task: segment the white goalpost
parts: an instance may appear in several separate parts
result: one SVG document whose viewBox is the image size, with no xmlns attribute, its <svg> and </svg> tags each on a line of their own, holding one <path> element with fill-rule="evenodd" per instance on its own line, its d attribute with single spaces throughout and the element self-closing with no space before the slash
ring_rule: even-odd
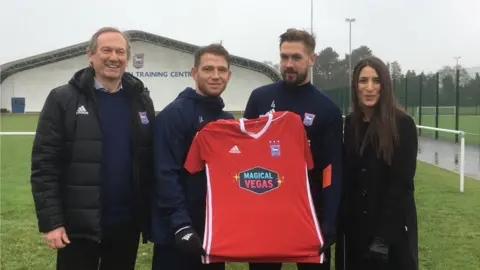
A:
<svg viewBox="0 0 480 270">
<path fill-rule="evenodd" d="M 460 192 L 464 192 L 464 175 L 465 153 L 465 133 L 464 131 L 460 131 L 447 129 L 424 126 L 417 125 L 417 128 L 420 129 L 430 130 L 434 131 L 445 132 L 454 134 L 458 134 L 460 139 L 460 150 L 459 165 L 460 187 Z M 35 135 L 35 132 L 0 132 L 0 136 L 31 136 Z"/>
<path fill-rule="evenodd" d="M 452 116 L 456 115 L 456 106 L 439 106 L 437 112 L 437 108 L 434 106 L 416 106 L 414 112 L 416 117 L 420 115 L 420 107 L 422 111 L 422 116 L 434 116 L 438 114 L 438 115 L 445 116 Z"/>
</svg>

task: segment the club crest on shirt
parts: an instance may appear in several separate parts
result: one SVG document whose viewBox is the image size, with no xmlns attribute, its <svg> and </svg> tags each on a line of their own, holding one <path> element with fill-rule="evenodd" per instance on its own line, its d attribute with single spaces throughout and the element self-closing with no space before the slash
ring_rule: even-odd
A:
<svg viewBox="0 0 480 270">
<path fill-rule="evenodd" d="M 278 173 L 274 171 L 261 167 L 253 167 L 253 168 L 243 171 L 234 176 L 234 180 L 238 183 L 239 187 L 245 190 L 258 194 L 263 194 L 278 188 L 283 181 L 280 178 Z"/>
<path fill-rule="evenodd" d="M 148 124 L 149 122 L 149 120 L 146 112 L 145 111 L 143 112 L 139 112 L 139 114 L 140 120 L 142 124 Z"/>
<path fill-rule="evenodd" d="M 270 141 L 270 148 L 271 156 L 274 157 L 279 157 L 280 155 L 280 141 L 278 140 L 272 140 L 274 141 Z"/>
<path fill-rule="evenodd" d="M 315 116 L 315 114 L 307 113 L 304 114 L 303 124 L 306 126 L 311 126 L 313 123 Z"/>
</svg>

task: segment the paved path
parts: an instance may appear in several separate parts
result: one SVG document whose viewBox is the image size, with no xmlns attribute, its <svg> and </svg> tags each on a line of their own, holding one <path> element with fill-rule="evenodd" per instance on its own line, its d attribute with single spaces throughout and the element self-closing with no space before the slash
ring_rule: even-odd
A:
<svg viewBox="0 0 480 270">
<path fill-rule="evenodd" d="M 451 171 L 459 172 L 460 143 L 456 144 L 452 142 L 439 141 L 429 138 L 419 137 L 419 148 L 418 159 L 425 162 L 430 163 Z M 467 176 L 480 180 L 480 146 L 465 145 L 465 176 Z"/>
</svg>

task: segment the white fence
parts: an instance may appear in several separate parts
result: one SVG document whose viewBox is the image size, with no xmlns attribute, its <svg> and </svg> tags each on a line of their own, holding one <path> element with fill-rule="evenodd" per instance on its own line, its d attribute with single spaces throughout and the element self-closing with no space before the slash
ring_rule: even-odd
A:
<svg viewBox="0 0 480 270">
<path fill-rule="evenodd" d="M 15 136 L 22 135 L 33 135 L 31 136 L 35 135 L 35 132 L 0 132 L 0 135 L 4 136 L 15 135 Z"/>
<path fill-rule="evenodd" d="M 460 192 L 464 192 L 464 177 L 465 155 L 465 133 L 464 131 L 460 131 L 447 129 L 424 126 L 417 125 L 417 128 L 429 130 L 449 133 L 458 134 L 460 138 L 460 149 L 459 166 L 460 188 Z M 35 132 L 0 132 L 1 137 L 2 136 L 16 136 L 35 135 Z"/>
</svg>

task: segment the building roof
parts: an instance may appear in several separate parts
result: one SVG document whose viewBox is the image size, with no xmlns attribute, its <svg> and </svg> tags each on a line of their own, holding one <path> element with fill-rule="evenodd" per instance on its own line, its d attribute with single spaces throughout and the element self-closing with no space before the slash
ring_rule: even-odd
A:
<svg viewBox="0 0 480 270">
<path fill-rule="evenodd" d="M 65 60 L 82 55 L 86 54 L 86 49 L 88 45 L 88 41 L 82 43 L 26 58 L 4 64 L 0 66 L 0 83 L 10 76 L 18 72 Z M 136 30 L 130 30 L 123 32 L 129 37 L 130 41 L 141 41 L 175 50 L 192 54 L 200 47 L 198 46 L 145 32 Z M 281 80 L 281 77 L 275 69 L 263 63 L 248 59 L 232 55 L 231 57 L 232 63 L 230 64 L 259 72 L 264 74 L 275 82 Z"/>
</svg>

